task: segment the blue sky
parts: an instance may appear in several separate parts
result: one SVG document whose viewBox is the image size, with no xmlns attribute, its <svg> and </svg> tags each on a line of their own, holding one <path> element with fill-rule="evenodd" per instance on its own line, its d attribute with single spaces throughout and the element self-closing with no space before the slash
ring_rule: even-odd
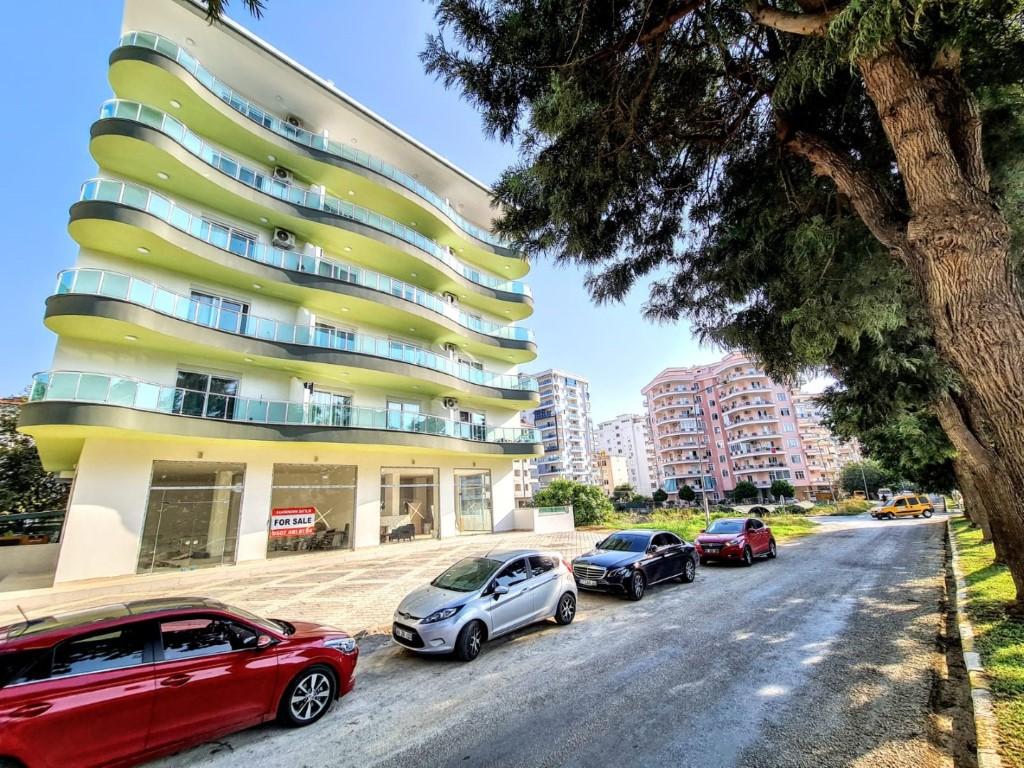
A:
<svg viewBox="0 0 1024 768">
<path fill-rule="evenodd" d="M 111 95 L 107 79 L 107 59 L 120 34 L 121 4 L 116 0 L 65 1 L 51 4 L 13 3 L 5 11 L 10 34 L 0 52 L 9 116 L 0 126 L 8 179 L 1 219 L 6 237 L 6 272 L 0 292 L 0 331 L 4 362 L 0 370 L 0 396 L 25 389 L 33 372 L 49 368 L 55 337 L 42 324 L 45 297 L 52 292 L 57 270 L 73 265 L 76 249 L 66 230 L 68 208 L 77 198 L 80 183 L 96 172 L 88 150 L 88 132 L 102 102 Z M 512 148 L 484 138 L 474 109 L 425 74 L 417 56 L 433 24 L 431 4 L 414 0 L 356 1 L 268 0 L 268 12 L 259 23 L 245 15 L 238 0 L 232 2 L 233 16 L 281 50 L 346 91 L 351 96 L 484 181 L 491 182 L 514 157 Z M 536 312 L 526 323 L 536 331 L 541 356 L 530 368 L 560 367 L 590 379 L 595 422 L 625 412 L 642 412 L 640 388 L 664 367 L 713 361 L 722 351 L 698 345 L 686 325 L 653 326 L 639 317 L 647 286 L 639 286 L 622 306 L 594 307 L 582 287 L 583 273 L 537 260 L 529 277 L 536 300 Z"/>
</svg>

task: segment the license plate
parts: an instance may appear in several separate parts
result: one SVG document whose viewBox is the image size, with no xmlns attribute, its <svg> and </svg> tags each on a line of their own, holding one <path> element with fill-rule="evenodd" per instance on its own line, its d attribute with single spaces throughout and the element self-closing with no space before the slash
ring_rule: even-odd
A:
<svg viewBox="0 0 1024 768">
<path fill-rule="evenodd" d="M 409 631 L 405 630 L 401 628 L 395 627 L 394 630 L 395 635 L 401 638 L 409 641 L 413 640 L 413 633 Z"/>
<path fill-rule="evenodd" d="M 706 546 L 705 549 L 710 552 L 718 552 L 721 548 L 717 546 Z"/>
<path fill-rule="evenodd" d="M 580 584 L 584 586 L 597 586 L 597 581 L 592 579 L 585 579 L 581 578 L 579 581 Z"/>
</svg>

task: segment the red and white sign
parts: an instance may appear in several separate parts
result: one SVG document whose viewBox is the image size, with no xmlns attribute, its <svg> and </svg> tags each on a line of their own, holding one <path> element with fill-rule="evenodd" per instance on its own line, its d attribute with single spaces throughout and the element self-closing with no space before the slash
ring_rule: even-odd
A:
<svg viewBox="0 0 1024 768">
<path fill-rule="evenodd" d="M 298 507 L 294 508 L 272 508 L 270 524 L 270 537 L 280 537 L 306 535 L 312 535 L 315 531 L 314 526 L 317 514 L 316 507 Z"/>
</svg>

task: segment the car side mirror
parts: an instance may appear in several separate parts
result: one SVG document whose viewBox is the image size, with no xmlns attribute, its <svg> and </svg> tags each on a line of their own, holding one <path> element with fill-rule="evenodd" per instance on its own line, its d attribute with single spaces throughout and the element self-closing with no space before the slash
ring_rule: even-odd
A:
<svg viewBox="0 0 1024 768">
<path fill-rule="evenodd" d="M 509 590 L 509 587 L 505 585 L 496 585 L 493 589 L 492 594 L 495 600 L 504 595 L 508 594 Z"/>
<path fill-rule="evenodd" d="M 266 634 L 262 634 L 257 637 L 254 647 L 261 650 L 269 648 L 277 644 L 277 640 L 271 636 Z"/>
<path fill-rule="evenodd" d="M 701 528 L 700 533 L 706 533 L 706 529 L 702 529 Z"/>
</svg>

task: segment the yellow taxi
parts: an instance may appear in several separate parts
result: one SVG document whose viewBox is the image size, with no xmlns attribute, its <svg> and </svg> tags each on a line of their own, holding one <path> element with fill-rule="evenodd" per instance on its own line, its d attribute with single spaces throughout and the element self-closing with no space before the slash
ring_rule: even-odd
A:
<svg viewBox="0 0 1024 768">
<path fill-rule="evenodd" d="M 893 497 L 871 511 L 871 517 L 878 519 L 890 519 L 906 517 L 918 518 L 919 517 L 930 518 L 933 513 L 933 507 L 927 496 L 907 493 L 903 493 Z"/>
</svg>

